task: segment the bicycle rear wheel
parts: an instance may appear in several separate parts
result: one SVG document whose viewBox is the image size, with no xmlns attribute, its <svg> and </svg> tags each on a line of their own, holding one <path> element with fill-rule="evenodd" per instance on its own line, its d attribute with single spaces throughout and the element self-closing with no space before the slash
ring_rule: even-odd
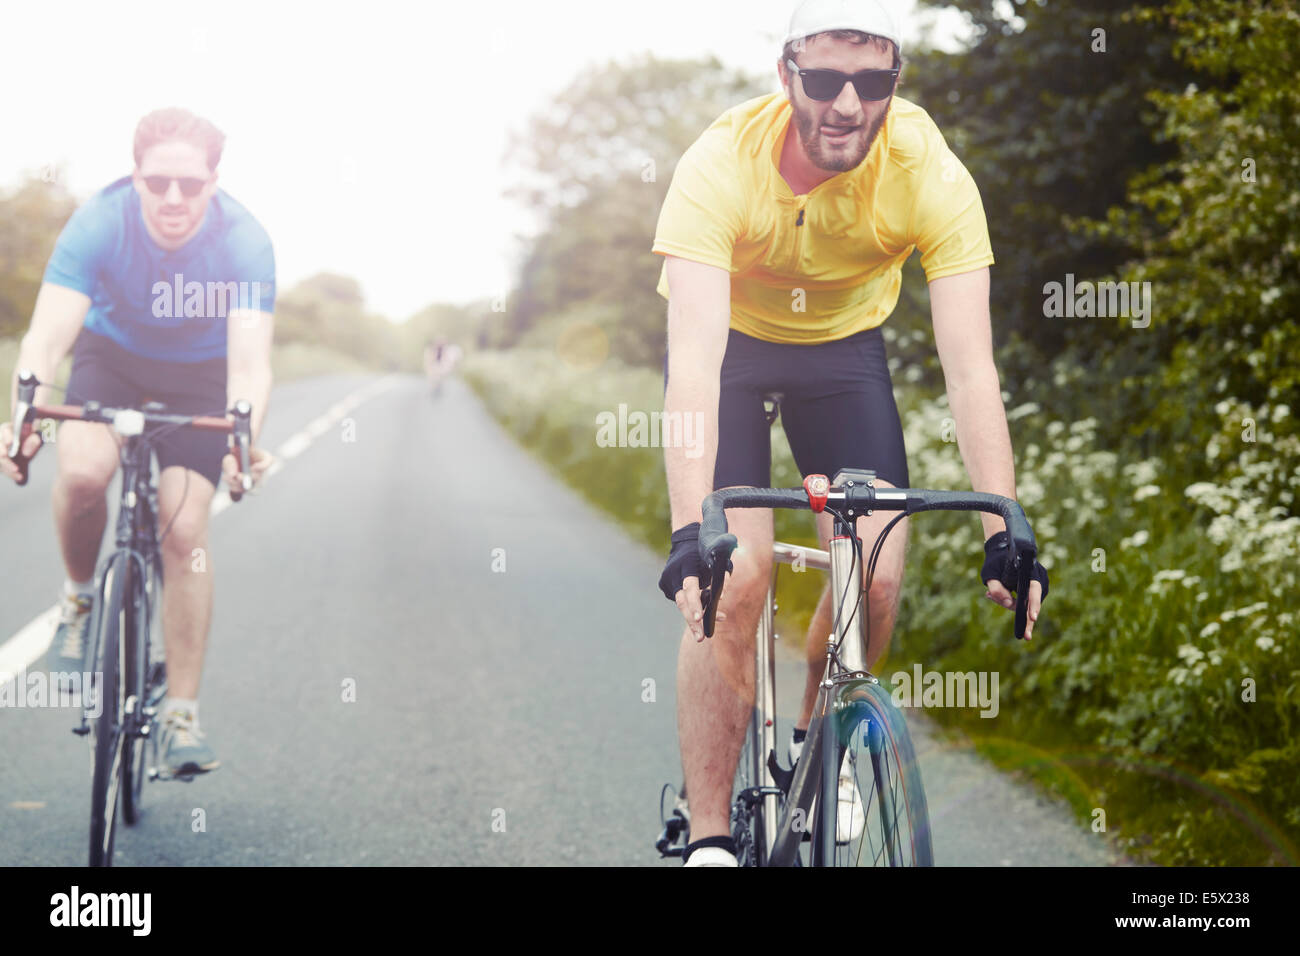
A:
<svg viewBox="0 0 1300 956">
<path fill-rule="evenodd" d="M 92 795 L 90 821 L 89 866 L 111 866 L 122 770 L 123 660 L 123 635 L 128 634 L 126 600 L 130 592 L 131 563 L 128 557 L 116 557 L 105 572 L 105 581 L 96 615 L 94 646 L 96 650 L 94 661 L 98 715 L 91 718 L 92 742 Z"/>
<path fill-rule="evenodd" d="M 763 804 L 761 800 L 747 799 L 746 794 L 763 785 L 763 777 L 758 760 L 757 748 L 759 739 L 759 714 L 756 708 L 751 716 L 742 747 L 735 777 L 731 818 L 732 836 L 736 844 L 737 860 L 740 866 L 761 866 L 766 860 L 767 851 L 763 823 Z"/>
<path fill-rule="evenodd" d="M 887 689 L 877 682 L 863 680 L 846 685 L 837 697 L 840 706 L 835 724 L 839 737 L 840 768 L 852 781 L 851 788 L 840 788 L 834 800 L 827 800 L 835 815 L 829 825 L 838 827 L 831 866 L 933 866 L 930 824 L 919 766 L 903 715 L 893 702 Z M 848 790 L 855 790 L 860 811 L 854 811 Z"/>
</svg>

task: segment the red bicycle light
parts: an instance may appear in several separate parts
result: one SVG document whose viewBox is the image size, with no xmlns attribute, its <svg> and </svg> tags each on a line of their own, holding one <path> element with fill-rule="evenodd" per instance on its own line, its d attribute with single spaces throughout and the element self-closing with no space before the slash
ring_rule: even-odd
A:
<svg viewBox="0 0 1300 956">
<path fill-rule="evenodd" d="M 817 474 L 808 476 L 804 479 L 803 486 L 809 498 L 812 511 L 816 513 L 822 513 L 827 503 L 830 481 L 825 475 Z"/>
</svg>

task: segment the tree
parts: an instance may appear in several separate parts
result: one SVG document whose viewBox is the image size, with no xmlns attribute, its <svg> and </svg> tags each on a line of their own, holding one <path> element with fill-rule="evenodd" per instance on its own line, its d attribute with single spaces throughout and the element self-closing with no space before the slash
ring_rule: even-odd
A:
<svg viewBox="0 0 1300 956">
<path fill-rule="evenodd" d="M 22 335 L 27 329 L 47 262 L 60 232 L 76 207 L 75 198 L 58 182 L 58 178 L 30 175 L 15 188 L 0 195 L 0 338 Z"/>
<path fill-rule="evenodd" d="M 565 314 L 580 310 L 585 322 L 598 315 L 615 355 L 636 364 L 658 364 L 664 349 L 665 303 L 655 292 L 661 260 L 650 251 L 657 217 L 678 159 L 705 128 L 725 110 L 762 92 L 762 85 L 712 59 L 700 61 L 661 60 L 647 56 L 585 72 L 513 140 L 512 155 L 521 179 L 513 194 L 533 213 L 541 228 L 529 241 L 513 299 L 504 319 L 503 344 L 516 344 L 537 325 L 563 323 Z"/>
<path fill-rule="evenodd" d="M 401 348 L 396 327 L 382 317 L 366 312 L 364 298 L 359 283 L 350 277 L 329 273 L 320 273 L 305 280 L 276 299 L 276 343 L 302 342 L 326 346 L 368 363 L 396 367 L 401 364 Z"/>
<path fill-rule="evenodd" d="M 1174 35 L 1176 57 L 1198 72 L 1198 80 L 1175 92 L 1153 91 L 1148 100 L 1162 112 L 1161 136 L 1178 151 L 1176 157 L 1133 179 L 1129 207 L 1116 207 L 1096 229 L 1101 236 L 1118 236 L 1141 251 L 1124 269 L 1124 279 L 1153 283 L 1154 317 L 1140 344 L 1156 386 L 1134 396 L 1142 427 L 1152 428 L 1173 454 L 1199 452 L 1220 423 L 1214 415 L 1188 415 L 1188 409 L 1207 409 L 1222 400 L 1296 408 L 1300 398 L 1300 272 L 1295 265 L 1300 248 L 1300 93 L 1295 84 L 1295 51 L 1300 48 L 1300 16 L 1295 3 L 1252 0 L 1175 0 L 1141 14 L 1141 21 Z"/>
<path fill-rule="evenodd" d="M 1102 235 L 1079 224 L 1125 201 L 1129 179 L 1154 164 L 1171 160 L 1175 147 L 1156 134 L 1157 113 L 1145 96 L 1150 91 L 1174 92 L 1184 87 L 1193 71 L 1173 56 L 1173 38 L 1162 24 L 1132 16 L 1133 0 L 1034 0 L 960 0 L 932 6 L 959 8 L 971 21 L 975 35 L 968 50 L 957 54 L 924 51 L 909 56 L 899 94 L 914 99 L 930 113 L 980 188 L 997 263 L 993 268 L 992 309 L 1006 385 L 1014 391 L 1030 390 L 1050 360 L 1074 345 L 1071 362 L 1088 364 L 1116 338 L 1116 324 L 1093 319 L 1051 319 L 1044 316 L 1044 285 L 1072 274 L 1079 280 L 1097 279 L 1115 271 L 1138 250 L 1131 236 L 1116 231 Z"/>
</svg>

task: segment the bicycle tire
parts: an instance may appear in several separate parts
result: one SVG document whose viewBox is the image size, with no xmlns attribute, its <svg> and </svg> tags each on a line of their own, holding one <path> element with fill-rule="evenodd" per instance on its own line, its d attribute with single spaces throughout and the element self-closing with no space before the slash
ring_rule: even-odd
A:
<svg viewBox="0 0 1300 956">
<path fill-rule="evenodd" d="M 152 662 L 150 657 L 151 628 L 158 626 L 139 573 L 131 573 L 128 577 L 131 590 L 126 594 L 123 636 L 123 693 L 125 725 L 122 736 L 121 806 L 123 823 L 134 826 L 141 814 L 146 760 L 150 738 L 138 735 L 135 731 L 143 719 L 136 716 L 148 705 L 151 692 L 148 679 Z"/>
<path fill-rule="evenodd" d="M 96 615 L 95 670 L 99 700 L 99 715 L 91 721 L 92 743 L 92 788 L 89 849 L 89 865 L 93 867 L 112 866 L 121 770 L 122 715 L 121 676 L 121 651 L 128 577 L 132 576 L 130 558 L 117 558 L 106 571 L 105 578 L 111 576 Z"/>
<path fill-rule="evenodd" d="M 933 866 L 933 853 L 930 822 L 919 765 L 904 718 L 884 685 L 867 679 L 848 684 L 837 695 L 837 720 L 839 767 L 847 765 L 864 812 L 861 832 L 855 839 L 852 825 L 833 822 L 819 813 L 817 834 L 822 826 L 842 826 L 847 833 L 838 834 L 831 866 Z M 834 805 L 835 821 L 841 821 L 841 804 L 845 805 L 844 820 L 853 816 L 846 800 L 841 800 L 838 790 L 834 800 L 824 801 L 827 807 Z"/>
</svg>

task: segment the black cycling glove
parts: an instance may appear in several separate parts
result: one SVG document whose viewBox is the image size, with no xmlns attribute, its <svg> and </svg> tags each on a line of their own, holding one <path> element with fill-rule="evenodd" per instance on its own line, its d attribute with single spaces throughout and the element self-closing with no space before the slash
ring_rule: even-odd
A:
<svg viewBox="0 0 1300 956">
<path fill-rule="evenodd" d="M 1013 595 L 1018 584 L 1013 571 L 1007 564 L 1010 553 L 1010 540 L 1007 531 L 999 531 L 985 542 L 986 557 L 981 572 L 981 581 L 986 584 L 992 580 L 999 580 Z M 1048 593 L 1048 575 L 1046 569 L 1035 560 L 1033 572 L 1031 580 L 1039 581 L 1042 588 L 1040 599 L 1045 599 Z"/>
<path fill-rule="evenodd" d="M 677 592 L 682 589 L 684 578 L 695 576 L 699 580 L 701 588 L 707 586 L 706 579 L 707 570 L 699 552 L 698 539 L 701 526 L 699 522 L 693 522 L 672 533 L 670 553 L 665 567 L 659 580 L 659 587 L 668 599 L 675 603 Z"/>
</svg>

